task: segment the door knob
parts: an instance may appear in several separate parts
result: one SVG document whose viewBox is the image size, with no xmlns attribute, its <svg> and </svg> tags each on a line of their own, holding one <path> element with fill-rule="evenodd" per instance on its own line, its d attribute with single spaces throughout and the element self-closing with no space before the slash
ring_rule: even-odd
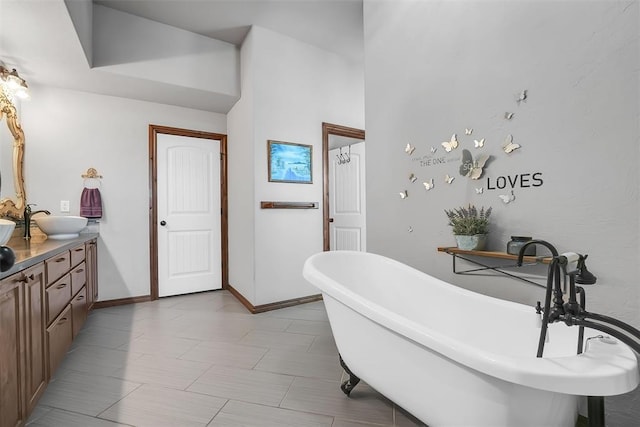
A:
<svg viewBox="0 0 640 427">
<path fill-rule="evenodd" d="M 329 222 L 331 223 L 334 222 L 334 218 L 329 218 L 328 221 Z"/>
<path fill-rule="evenodd" d="M 161 226 L 166 226 L 167 222 L 166 224 L 166 221 L 162 220 L 160 223 Z"/>
</svg>

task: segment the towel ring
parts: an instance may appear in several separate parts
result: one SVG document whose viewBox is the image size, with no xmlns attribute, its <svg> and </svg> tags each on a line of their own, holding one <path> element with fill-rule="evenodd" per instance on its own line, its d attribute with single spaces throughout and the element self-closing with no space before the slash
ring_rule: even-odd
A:
<svg viewBox="0 0 640 427">
<path fill-rule="evenodd" d="M 98 174 L 96 169 L 94 168 L 89 168 L 86 173 L 81 175 L 82 178 L 89 179 L 101 179 L 102 177 L 103 176 Z"/>
<path fill-rule="evenodd" d="M 88 168 L 85 174 L 82 174 L 81 177 L 84 178 L 83 184 L 85 188 L 97 188 L 101 187 L 102 183 L 101 181 L 102 175 L 98 174 L 96 169 L 94 168 Z M 96 181 L 97 179 L 98 185 L 96 186 L 87 187 L 87 181 L 92 182 Z"/>
</svg>

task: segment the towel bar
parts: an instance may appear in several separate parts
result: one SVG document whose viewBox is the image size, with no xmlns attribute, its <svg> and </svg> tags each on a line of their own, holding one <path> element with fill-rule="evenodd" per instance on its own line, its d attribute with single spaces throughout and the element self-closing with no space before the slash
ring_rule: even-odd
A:
<svg viewBox="0 0 640 427">
<path fill-rule="evenodd" d="M 263 209 L 318 209 L 319 203 L 317 202 L 289 202 L 267 201 L 261 201 L 260 206 Z"/>
</svg>

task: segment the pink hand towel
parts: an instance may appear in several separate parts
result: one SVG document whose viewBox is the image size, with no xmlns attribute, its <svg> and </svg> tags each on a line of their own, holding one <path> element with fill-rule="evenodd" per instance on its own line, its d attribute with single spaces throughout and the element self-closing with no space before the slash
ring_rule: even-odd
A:
<svg viewBox="0 0 640 427">
<path fill-rule="evenodd" d="M 101 196 L 100 192 L 98 188 L 84 188 L 82 192 L 80 203 L 80 216 L 88 218 L 102 218 L 102 205 Z"/>
</svg>

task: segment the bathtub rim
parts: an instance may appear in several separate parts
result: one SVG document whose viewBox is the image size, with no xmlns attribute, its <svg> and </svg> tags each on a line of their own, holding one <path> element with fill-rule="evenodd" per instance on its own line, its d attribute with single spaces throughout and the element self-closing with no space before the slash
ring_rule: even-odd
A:
<svg viewBox="0 0 640 427">
<path fill-rule="evenodd" d="M 303 269 L 303 277 L 323 292 L 381 326 L 396 332 L 415 342 L 465 366 L 509 382 L 543 390 L 569 394 L 600 396 L 623 394 L 636 388 L 640 379 L 638 373 L 638 362 L 632 350 L 621 342 L 614 346 L 596 341 L 591 343 L 587 351 L 583 354 L 560 357 L 524 358 L 503 355 L 476 348 L 437 332 L 360 296 L 319 270 L 316 263 L 319 259 L 337 256 L 373 257 L 375 263 L 386 263 L 394 268 L 405 269 L 408 273 L 421 277 L 428 276 L 462 297 L 466 295 L 491 299 L 495 304 L 530 310 L 529 306 L 484 295 L 449 283 L 393 259 L 375 253 L 352 251 L 328 251 L 315 254 L 306 260 Z"/>
</svg>

